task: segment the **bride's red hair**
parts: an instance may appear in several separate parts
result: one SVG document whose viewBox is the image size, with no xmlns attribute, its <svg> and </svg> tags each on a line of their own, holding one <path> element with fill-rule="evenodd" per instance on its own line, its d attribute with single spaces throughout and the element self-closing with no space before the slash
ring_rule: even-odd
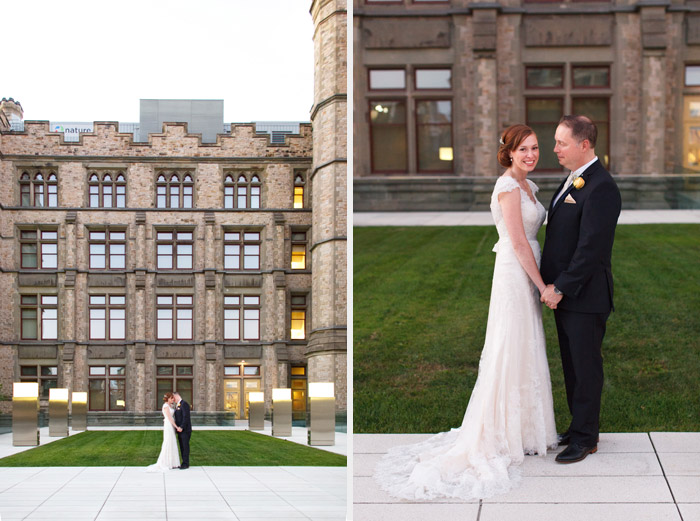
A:
<svg viewBox="0 0 700 521">
<path fill-rule="evenodd" d="M 163 398 L 164 403 L 165 402 L 168 402 L 170 398 L 174 396 L 172 392 L 166 392 Z"/>
</svg>

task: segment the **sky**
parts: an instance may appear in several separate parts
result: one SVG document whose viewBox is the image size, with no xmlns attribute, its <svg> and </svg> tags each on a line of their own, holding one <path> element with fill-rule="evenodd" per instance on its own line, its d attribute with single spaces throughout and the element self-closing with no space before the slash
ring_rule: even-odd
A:
<svg viewBox="0 0 700 521">
<path fill-rule="evenodd" d="M 224 99 L 224 123 L 260 121 L 309 121 L 313 97 L 313 23 L 309 12 L 311 0 L 23 0 L 6 7 L 0 34 L 4 47 L 3 69 L 0 73 L 0 97 L 13 98 L 21 103 L 25 120 L 44 120 L 66 122 L 119 121 L 139 122 L 139 99 Z"/>
</svg>

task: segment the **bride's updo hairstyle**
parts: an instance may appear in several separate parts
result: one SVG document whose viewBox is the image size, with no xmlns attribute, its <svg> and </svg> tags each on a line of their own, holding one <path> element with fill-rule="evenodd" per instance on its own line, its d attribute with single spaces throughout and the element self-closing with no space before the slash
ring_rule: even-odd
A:
<svg viewBox="0 0 700 521">
<path fill-rule="evenodd" d="M 526 138 L 535 132 L 528 126 L 521 124 L 517 124 L 509 127 L 504 131 L 500 139 L 500 146 L 497 155 L 498 163 L 505 168 L 509 168 L 512 164 L 511 154 Z"/>
<path fill-rule="evenodd" d="M 166 392 L 164 395 L 163 400 L 164 402 L 168 402 L 170 398 L 174 396 L 175 395 L 171 392 Z"/>
</svg>

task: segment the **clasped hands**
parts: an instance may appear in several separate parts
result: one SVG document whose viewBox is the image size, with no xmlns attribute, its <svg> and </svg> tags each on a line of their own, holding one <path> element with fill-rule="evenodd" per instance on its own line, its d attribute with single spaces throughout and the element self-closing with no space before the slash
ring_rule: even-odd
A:
<svg viewBox="0 0 700 521">
<path fill-rule="evenodd" d="M 179 427 L 176 427 L 177 432 L 182 432 L 183 429 L 182 428 L 178 426 Z"/>
<path fill-rule="evenodd" d="M 544 303 L 551 309 L 556 309 L 558 304 L 564 296 L 554 292 L 554 284 L 548 284 L 545 289 L 545 290 L 541 295 L 540 301 Z"/>
</svg>

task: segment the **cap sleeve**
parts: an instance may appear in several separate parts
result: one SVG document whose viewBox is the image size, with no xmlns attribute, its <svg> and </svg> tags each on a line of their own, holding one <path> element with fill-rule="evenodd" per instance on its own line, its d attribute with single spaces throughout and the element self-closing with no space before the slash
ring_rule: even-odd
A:
<svg viewBox="0 0 700 521">
<path fill-rule="evenodd" d="M 496 198 L 501 193 L 514 191 L 512 190 L 521 188 L 516 180 L 509 176 L 500 176 L 496 182 L 493 193 L 492 197 Z"/>
</svg>

